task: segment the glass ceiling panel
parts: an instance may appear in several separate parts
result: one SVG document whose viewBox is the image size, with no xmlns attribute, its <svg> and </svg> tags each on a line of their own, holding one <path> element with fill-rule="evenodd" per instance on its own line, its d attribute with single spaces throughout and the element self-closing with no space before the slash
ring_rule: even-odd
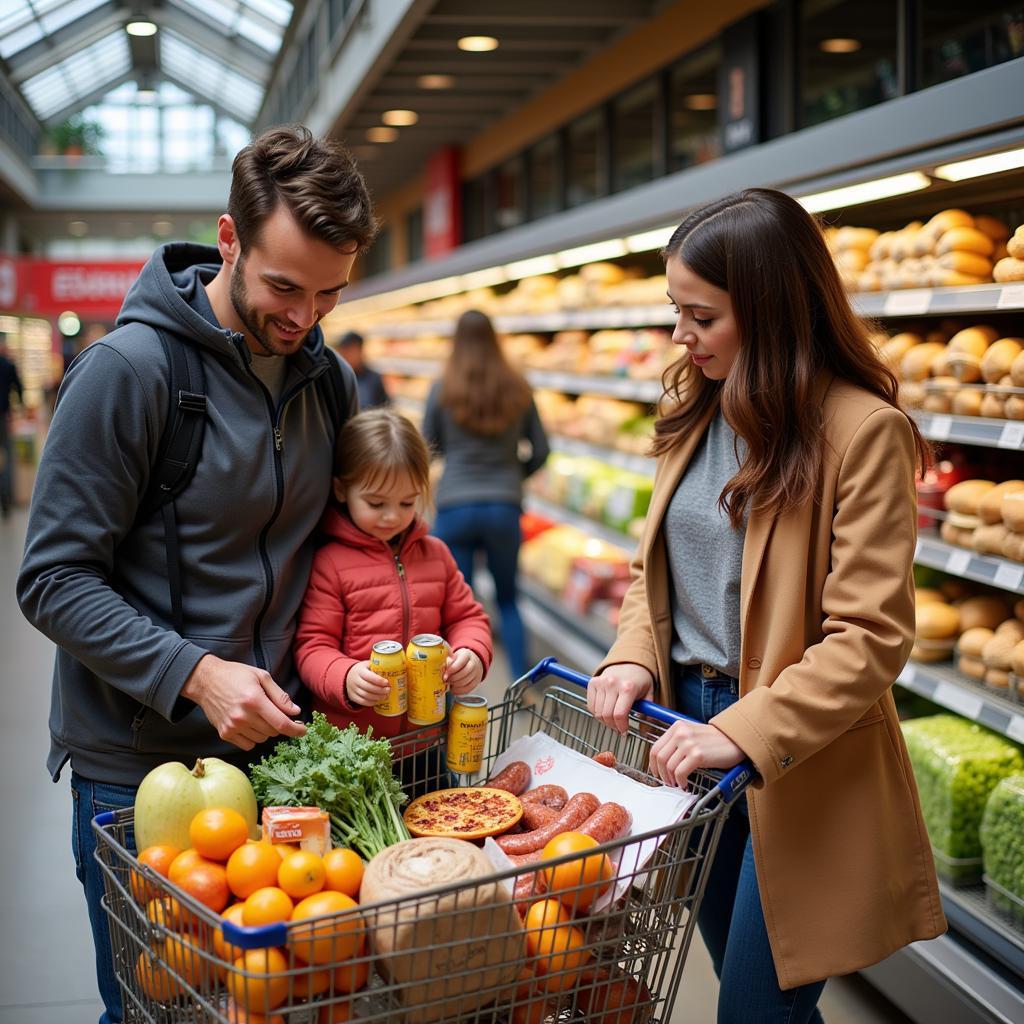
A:
<svg viewBox="0 0 1024 1024">
<path fill-rule="evenodd" d="M 171 31 L 163 31 L 161 43 L 161 62 L 167 73 L 179 81 L 194 85 L 197 92 L 214 100 L 245 121 L 250 121 L 258 111 L 263 94 L 263 86 L 252 79 L 228 69 L 219 61 L 200 50 L 194 45 Z"/>
<path fill-rule="evenodd" d="M 7 58 L 38 41 L 48 32 L 52 32 L 103 4 L 107 0 L 0 0 L 0 56 Z"/>
<path fill-rule="evenodd" d="M 292 6 L 285 0 L 171 0 L 172 4 L 184 9 L 198 11 L 222 25 L 232 34 L 240 34 L 252 40 L 270 53 L 276 53 L 291 16 Z"/>
</svg>

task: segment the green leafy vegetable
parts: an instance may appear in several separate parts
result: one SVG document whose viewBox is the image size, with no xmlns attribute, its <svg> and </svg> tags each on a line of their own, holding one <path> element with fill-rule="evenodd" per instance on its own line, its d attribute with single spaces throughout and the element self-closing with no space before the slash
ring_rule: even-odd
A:
<svg viewBox="0 0 1024 1024">
<path fill-rule="evenodd" d="M 305 735 L 278 743 L 273 753 L 251 767 L 251 781 L 258 801 L 264 806 L 318 806 L 329 814 L 333 843 L 355 849 L 367 860 L 385 848 L 410 837 L 399 810 L 406 797 L 392 771 L 391 747 L 386 739 L 372 740 L 372 727 L 363 733 L 352 723 L 344 731 L 332 725 L 322 713 L 315 712 Z"/>
</svg>

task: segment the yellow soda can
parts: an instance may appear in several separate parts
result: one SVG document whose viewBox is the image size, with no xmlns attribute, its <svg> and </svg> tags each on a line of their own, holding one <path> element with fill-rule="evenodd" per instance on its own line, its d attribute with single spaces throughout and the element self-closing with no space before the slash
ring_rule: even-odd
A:
<svg viewBox="0 0 1024 1024">
<path fill-rule="evenodd" d="M 414 725 L 429 725 L 444 721 L 446 686 L 443 676 L 444 666 L 450 652 L 448 644 L 439 636 L 432 634 L 419 634 L 412 638 L 406 650 L 406 664 L 408 695 L 408 722 Z"/>
<path fill-rule="evenodd" d="M 385 700 L 375 706 L 374 710 L 383 717 L 397 717 L 405 714 L 407 707 L 407 673 L 405 652 L 401 643 L 391 640 L 384 640 L 373 644 L 370 660 L 372 671 L 388 680 L 389 686 L 389 695 Z"/>
<path fill-rule="evenodd" d="M 486 697 L 470 694 L 455 698 L 449 716 L 447 736 L 447 768 L 453 773 L 470 774 L 478 772 L 482 764 L 488 718 L 488 707 Z"/>
</svg>

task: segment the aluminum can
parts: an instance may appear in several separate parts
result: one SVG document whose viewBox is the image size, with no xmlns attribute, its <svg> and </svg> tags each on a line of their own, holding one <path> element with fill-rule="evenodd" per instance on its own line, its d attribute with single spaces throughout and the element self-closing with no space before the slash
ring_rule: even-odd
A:
<svg viewBox="0 0 1024 1024">
<path fill-rule="evenodd" d="M 443 676 L 444 666 L 450 652 L 448 644 L 439 636 L 431 634 L 420 634 L 412 638 L 406 650 L 406 664 L 408 691 L 408 722 L 413 725 L 430 725 L 444 721 L 446 686 Z"/>
<path fill-rule="evenodd" d="M 486 697 L 470 694 L 455 698 L 449 714 L 446 764 L 450 772 L 465 774 L 473 774 L 479 771 L 482 764 L 488 718 L 488 707 Z"/>
<path fill-rule="evenodd" d="M 374 672 L 388 680 L 389 686 L 389 695 L 385 700 L 375 705 L 374 710 L 383 717 L 399 717 L 407 712 L 407 673 L 405 652 L 401 643 L 391 640 L 384 640 L 373 644 L 370 660 L 370 665 Z"/>
</svg>

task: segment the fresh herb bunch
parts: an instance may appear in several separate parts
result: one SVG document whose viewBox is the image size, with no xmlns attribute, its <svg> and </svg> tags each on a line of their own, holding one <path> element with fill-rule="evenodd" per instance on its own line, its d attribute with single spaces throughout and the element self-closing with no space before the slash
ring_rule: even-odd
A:
<svg viewBox="0 0 1024 1024">
<path fill-rule="evenodd" d="M 343 730 L 331 724 L 323 713 L 315 712 L 305 735 L 279 742 L 273 753 L 251 767 L 251 781 L 258 801 L 264 806 L 318 806 L 330 816 L 332 841 L 337 845 L 353 848 L 368 860 L 385 848 L 410 837 L 399 810 L 406 797 L 392 771 L 391 747 L 386 739 L 372 739 L 372 727 L 363 734 L 353 723 Z"/>
</svg>

